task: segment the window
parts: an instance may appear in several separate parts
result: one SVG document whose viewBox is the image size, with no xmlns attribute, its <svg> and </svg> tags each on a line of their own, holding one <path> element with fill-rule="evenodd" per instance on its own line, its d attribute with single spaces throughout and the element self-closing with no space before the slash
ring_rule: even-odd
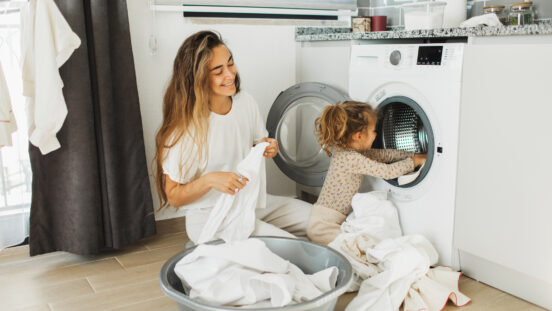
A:
<svg viewBox="0 0 552 311">
<path fill-rule="evenodd" d="M 0 249 L 9 246 L 21 243 L 28 234 L 28 222 L 31 199 L 31 187 L 32 175 L 29 161 L 25 101 L 22 95 L 22 84 L 20 66 L 20 18 L 19 9 L 8 7 L 9 3 L 5 5 L 0 5 L 0 59 L 10 94 L 12 107 L 17 123 L 18 129 L 12 136 L 13 145 L 0 148 Z"/>
</svg>

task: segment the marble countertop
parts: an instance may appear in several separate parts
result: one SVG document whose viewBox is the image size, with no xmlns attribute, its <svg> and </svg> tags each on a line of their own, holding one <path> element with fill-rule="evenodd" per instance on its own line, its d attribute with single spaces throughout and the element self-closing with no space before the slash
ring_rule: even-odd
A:
<svg viewBox="0 0 552 311">
<path fill-rule="evenodd" d="M 466 28 L 447 28 L 424 30 L 400 30 L 376 32 L 353 33 L 352 28 L 344 27 L 296 27 L 295 37 L 296 41 L 324 41 L 347 40 L 366 40 L 389 39 L 428 38 L 448 38 L 471 37 L 506 36 L 535 35 L 552 35 L 552 23 L 542 23 L 529 25 L 496 27 L 482 26 Z"/>
</svg>

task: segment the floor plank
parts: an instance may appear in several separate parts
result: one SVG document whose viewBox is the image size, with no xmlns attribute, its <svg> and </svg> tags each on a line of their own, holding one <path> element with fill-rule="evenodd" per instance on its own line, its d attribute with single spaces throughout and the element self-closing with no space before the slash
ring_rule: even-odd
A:
<svg viewBox="0 0 552 311">
<path fill-rule="evenodd" d="M 131 286 L 132 284 L 144 282 L 150 280 L 158 280 L 161 268 L 165 261 L 158 261 L 153 263 L 144 265 L 137 266 L 120 271 L 108 273 L 101 273 L 87 277 L 87 279 L 95 291 L 99 292 L 119 287 Z"/>
<path fill-rule="evenodd" d="M 141 283 L 135 284 L 131 286 L 116 288 L 112 290 L 100 292 L 93 294 L 69 298 L 61 302 L 50 304 L 52 311 L 71 311 L 75 310 L 86 311 L 107 310 L 128 305 L 131 303 L 136 303 L 149 300 L 155 298 L 163 297 L 164 295 L 160 288 L 158 280 L 152 280 Z"/>
<path fill-rule="evenodd" d="M 163 248 L 156 249 L 149 251 L 140 252 L 136 252 L 128 254 L 124 254 L 116 257 L 122 265 L 123 267 L 128 268 L 152 263 L 160 261 L 165 261 L 185 249 L 185 243 L 181 244 Z"/>
<path fill-rule="evenodd" d="M 178 311 L 178 305 L 172 300 L 166 296 L 161 297 L 141 302 L 113 309 L 109 311 L 148 311 L 152 310 L 161 311 Z"/>
</svg>

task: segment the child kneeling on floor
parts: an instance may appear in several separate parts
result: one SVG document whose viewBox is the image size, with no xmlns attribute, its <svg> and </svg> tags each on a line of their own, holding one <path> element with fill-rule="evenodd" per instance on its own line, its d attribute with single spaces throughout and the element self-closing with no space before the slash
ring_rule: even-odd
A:
<svg viewBox="0 0 552 311">
<path fill-rule="evenodd" d="M 340 228 L 351 208 L 351 202 L 353 195 L 357 193 L 360 187 L 363 176 L 368 175 L 388 179 L 393 179 L 413 171 L 417 167 L 425 163 L 426 155 L 411 152 L 389 149 L 370 149 L 377 135 L 376 131 L 377 115 L 369 104 L 352 101 L 347 101 L 326 107 L 321 116 L 315 120 L 315 128 L 319 143 L 324 151 L 331 157 L 329 169 L 319 197 L 311 211 L 308 224 L 307 235 L 312 241 L 326 245 L 341 233 Z"/>
</svg>

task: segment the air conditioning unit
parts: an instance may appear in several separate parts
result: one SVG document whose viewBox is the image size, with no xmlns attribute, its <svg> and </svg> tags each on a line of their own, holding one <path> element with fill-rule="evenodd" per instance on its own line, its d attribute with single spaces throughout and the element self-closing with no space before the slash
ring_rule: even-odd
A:
<svg viewBox="0 0 552 311">
<path fill-rule="evenodd" d="M 295 1 L 273 0 L 258 0 L 254 1 L 242 0 L 218 0 L 196 1 L 192 0 L 182 1 L 160 1 L 150 0 L 150 9 L 157 11 L 170 11 L 183 12 L 185 17 L 222 17 L 245 18 L 278 18 L 301 19 L 339 19 L 346 17 L 357 15 L 357 0 L 301 0 Z"/>
</svg>

